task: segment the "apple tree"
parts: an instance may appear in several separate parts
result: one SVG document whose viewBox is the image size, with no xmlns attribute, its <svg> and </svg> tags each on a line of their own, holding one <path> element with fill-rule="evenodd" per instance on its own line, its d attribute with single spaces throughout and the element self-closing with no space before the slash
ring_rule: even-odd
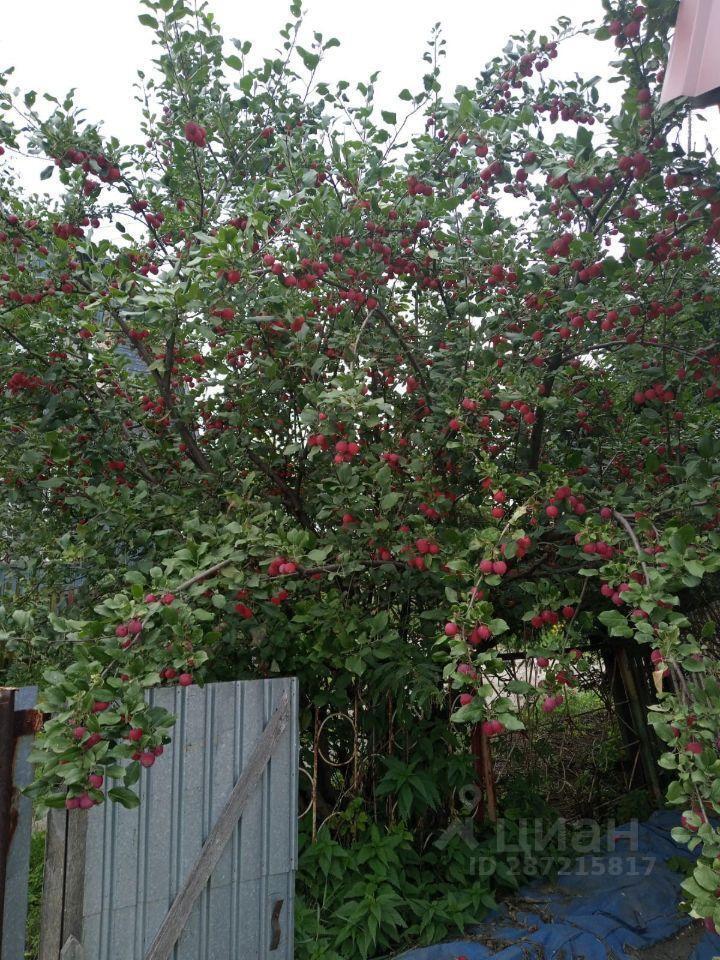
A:
<svg viewBox="0 0 720 960">
<path fill-rule="evenodd" d="M 694 634 L 677 595 L 720 571 L 720 348 L 717 275 L 720 179 L 711 148 L 687 145 L 683 129 L 691 104 L 657 106 L 676 3 L 604 1 L 592 26 L 561 21 L 544 35 L 517 35 L 467 87 L 442 88 L 442 35 L 433 31 L 418 88 L 399 92 L 403 113 L 376 104 L 376 75 L 356 84 L 324 82 L 323 65 L 339 41 L 304 31 L 297 1 L 276 53 L 256 61 L 248 42 L 225 43 L 208 5 L 192 9 L 181 0 L 144 0 L 141 20 L 154 34 L 156 56 L 133 90 L 142 119 L 142 143 L 121 143 L 85 117 L 74 98 L 13 92 L 10 70 L 0 76 L 0 361 L 4 562 L 21 586 L 4 607 L 4 668 L 12 678 L 44 671 L 44 705 L 53 714 L 37 744 L 35 795 L 49 805 L 85 808 L 102 801 L 105 778 L 113 800 L 132 805 L 140 768 L 158 762 L 173 719 L 146 706 L 143 691 L 155 685 L 291 673 L 301 677 L 304 730 L 338 710 L 354 715 L 353 766 L 342 776 L 320 769 L 319 801 L 327 813 L 352 801 L 371 813 L 386 796 L 393 816 L 425 832 L 446 821 L 452 795 L 469 777 L 468 729 L 479 722 L 489 737 L 520 727 L 515 698 L 496 688 L 502 648 L 521 650 L 544 667 L 542 683 L 514 689 L 547 713 L 557 712 L 588 663 L 580 649 L 600 633 L 647 646 L 659 694 L 650 719 L 666 748 L 660 765 L 672 773 L 667 799 L 685 812 L 678 836 L 703 853 L 685 888 L 694 914 L 719 925 L 720 835 L 709 818 L 720 812 L 717 663 L 707 653 L 713 630 Z M 563 52 L 581 35 L 605 46 L 609 66 L 602 80 L 563 69 Z M 26 154 L 41 159 L 50 197 L 23 187 Z"/>
</svg>

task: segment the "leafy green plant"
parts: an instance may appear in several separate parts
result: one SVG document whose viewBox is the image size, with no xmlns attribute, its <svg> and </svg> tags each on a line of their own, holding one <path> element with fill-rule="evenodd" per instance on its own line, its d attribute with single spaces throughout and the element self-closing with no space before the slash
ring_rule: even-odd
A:
<svg viewBox="0 0 720 960">
<path fill-rule="evenodd" d="M 431 771 L 420 767 L 418 762 L 406 763 L 394 757 L 388 757 L 384 760 L 387 770 L 378 784 L 376 793 L 377 797 L 392 796 L 396 798 L 399 817 L 405 821 L 409 820 L 413 812 L 421 814 L 429 808 L 436 809 L 440 803 L 440 795 Z"/>
<path fill-rule="evenodd" d="M 304 837 L 297 883 L 296 950 L 300 960 L 333 960 L 337 957 L 379 958 L 414 945 L 424 945 L 461 935 L 496 906 L 499 899 L 517 890 L 527 878 L 551 877 L 573 857 L 573 828 L 567 832 L 555 830 L 556 818 L 550 809 L 534 806 L 503 819 L 499 827 L 489 823 L 480 829 L 469 816 L 456 822 L 459 828 L 423 839 L 400 825 L 381 830 L 373 823 L 357 833 L 351 843 L 337 841 L 329 828 L 322 827 L 314 844 Z"/>
<path fill-rule="evenodd" d="M 302 854 L 298 886 L 300 898 L 297 915 L 296 949 L 299 957 L 328 960 L 332 957 L 376 957 L 414 943 L 431 943 L 445 937 L 449 931 L 461 931 L 495 905 L 489 879 L 475 875 L 475 851 L 456 838 L 442 851 L 430 848 L 418 853 L 411 833 L 399 826 L 382 831 L 373 824 L 355 843 L 347 847 L 334 840 L 328 830 L 321 830 L 315 843 Z"/>
</svg>

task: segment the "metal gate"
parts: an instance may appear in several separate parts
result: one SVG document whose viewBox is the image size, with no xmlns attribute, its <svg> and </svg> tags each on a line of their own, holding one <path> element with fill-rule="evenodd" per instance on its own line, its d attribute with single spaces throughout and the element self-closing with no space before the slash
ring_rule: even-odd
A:
<svg viewBox="0 0 720 960">
<path fill-rule="evenodd" d="M 259 960 L 293 960 L 293 895 L 296 860 L 298 747 L 297 742 L 297 683 L 293 678 L 211 684 L 205 687 L 163 688 L 149 694 L 150 702 L 171 712 L 177 719 L 161 762 L 144 771 L 138 784 L 141 803 L 134 811 L 109 802 L 88 811 L 52 811 L 48 821 L 40 960 Z M 3 960 L 22 960 L 20 955 L 3 954 Z"/>
</svg>

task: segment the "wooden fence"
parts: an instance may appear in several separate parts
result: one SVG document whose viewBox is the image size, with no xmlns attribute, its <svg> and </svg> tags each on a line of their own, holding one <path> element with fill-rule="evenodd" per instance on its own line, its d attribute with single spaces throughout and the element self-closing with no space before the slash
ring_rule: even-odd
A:
<svg viewBox="0 0 720 960">
<path fill-rule="evenodd" d="M 289 960 L 293 957 L 294 874 L 296 863 L 298 746 L 297 741 L 297 683 L 292 678 L 158 689 L 149 694 L 151 703 L 169 710 L 176 718 L 171 743 L 158 763 L 143 772 L 138 785 L 141 804 L 132 811 L 109 802 L 87 811 L 52 810 L 48 819 L 39 960 Z M 24 960 L 31 805 L 17 793 L 32 774 L 22 757 L 29 749 L 37 717 L 24 705 L 24 721 L 18 721 L 18 704 L 34 704 L 34 691 L 7 692 L 4 702 L 15 700 L 12 728 L 0 705 L 0 746 L 14 730 L 15 760 L 9 780 L 0 766 L 0 785 L 14 782 L 13 795 L 0 800 L 14 829 L 7 831 L 6 857 L 0 849 L 0 872 L 6 863 L 1 960 Z"/>
</svg>

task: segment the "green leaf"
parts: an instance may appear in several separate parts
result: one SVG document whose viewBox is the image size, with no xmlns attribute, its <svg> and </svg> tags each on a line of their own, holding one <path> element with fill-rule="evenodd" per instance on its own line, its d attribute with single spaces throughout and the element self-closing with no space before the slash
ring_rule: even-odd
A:
<svg viewBox="0 0 720 960">
<path fill-rule="evenodd" d="M 324 562 L 333 549 L 332 545 L 314 549 L 308 552 L 307 558 L 315 564 L 320 564 Z"/>
<path fill-rule="evenodd" d="M 351 673 L 355 675 L 362 675 L 366 666 L 363 658 L 358 655 L 352 655 L 346 658 L 345 665 L 346 669 Z"/>
<path fill-rule="evenodd" d="M 616 610 L 608 610 L 601 612 L 598 618 L 601 623 L 607 627 L 611 636 L 623 636 L 627 637 L 632 636 L 633 630 L 628 624 L 625 616 Z"/>
<path fill-rule="evenodd" d="M 717 445 L 714 437 L 710 434 L 704 434 L 699 440 L 697 445 L 698 451 L 701 457 L 708 459 L 714 455 Z"/>
<path fill-rule="evenodd" d="M 141 766 L 139 761 L 132 761 L 127 767 L 124 774 L 123 780 L 126 786 L 129 787 L 135 784 L 139 780 L 141 772 Z"/>
<path fill-rule="evenodd" d="M 306 68 L 311 71 L 315 70 L 320 61 L 320 56 L 298 45 L 296 48 Z"/>
<path fill-rule="evenodd" d="M 695 539 L 696 533 L 693 527 L 689 525 L 685 525 L 672 533 L 670 540 L 670 545 L 672 549 L 683 555 L 687 548 Z"/>
<path fill-rule="evenodd" d="M 705 567 L 698 560 L 687 559 L 684 563 L 685 569 L 694 577 L 702 578 L 705 573 Z"/>
<path fill-rule="evenodd" d="M 703 889 L 714 893 L 720 886 L 720 875 L 708 866 L 702 863 L 698 863 L 693 872 L 693 877 Z"/>
<path fill-rule="evenodd" d="M 702 887 L 691 877 L 690 877 L 681 882 L 681 888 L 694 898 L 701 898 L 705 896 L 707 891 Z"/>
<path fill-rule="evenodd" d="M 139 805 L 140 801 L 138 796 L 132 791 L 124 787 L 113 787 L 108 792 L 109 798 L 118 802 L 128 809 L 134 809 Z"/>
<path fill-rule="evenodd" d="M 150 27 L 156 30 L 158 29 L 158 21 L 153 17 L 149 14 L 142 14 L 137 17 L 139 21 L 142 25 Z"/>
<path fill-rule="evenodd" d="M 215 614 L 210 611 L 205 610 L 201 608 L 196 608 L 193 612 L 193 616 L 195 620 L 204 622 L 206 621 L 210 621 L 215 619 Z"/>
<path fill-rule="evenodd" d="M 510 731 L 519 731 L 525 729 L 525 724 L 514 714 L 500 714 L 498 717 L 503 723 L 506 729 Z"/>
<path fill-rule="evenodd" d="M 636 258 L 643 258 L 647 252 L 648 246 L 647 240 L 643 237 L 637 235 L 633 235 L 628 242 L 628 249 L 631 255 Z"/>
</svg>

